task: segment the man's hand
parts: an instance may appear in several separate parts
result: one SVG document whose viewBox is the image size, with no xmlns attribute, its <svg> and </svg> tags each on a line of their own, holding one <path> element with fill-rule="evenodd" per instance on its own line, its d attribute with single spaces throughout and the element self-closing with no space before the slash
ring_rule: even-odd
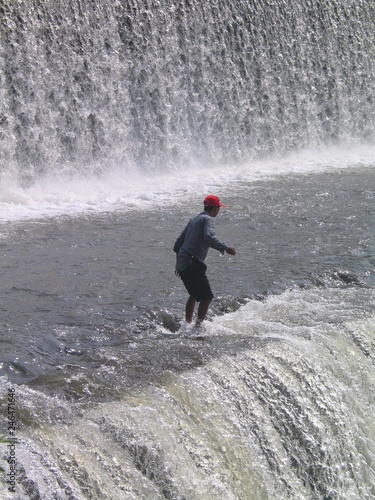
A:
<svg viewBox="0 0 375 500">
<path fill-rule="evenodd" d="M 234 247 L 228 247 L 226 250 L 227 253 L 231 255 L 236 255 L 236 251 Z"/>
</svg>

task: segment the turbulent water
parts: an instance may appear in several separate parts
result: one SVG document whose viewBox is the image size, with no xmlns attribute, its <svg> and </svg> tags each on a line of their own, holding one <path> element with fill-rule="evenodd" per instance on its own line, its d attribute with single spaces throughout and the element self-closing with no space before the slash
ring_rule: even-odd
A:
<svg viewBox="0 0 375 500">
<path fill-rule="evenodd" d="M 279 155 L 305 147 L 365 141 L 373 143 L 375 116 L 373 97 L 375 93 L 373 34 L 374 30 L 375 6 L 373 0 L 306 0 L 298 3 L 293 0 L 256 1 L 194 0 L 60 1 L 3 0 L 1 4 L 2 21 L 1 80 L 2 111 L 0 124 L 3 142 L 1 161 L 13 175 L 25 184 L 41 173 L 101 172 L 113 168 L 166 171 L 204 163 L 219 164 L 274 154 Z"/>
<path fill-rule="evenodd" d="M 183 324 L 183 312 L 186 296 L 181 283 L 174 275 L 173 241 L 190 215 L 200 210 L 202 200 L 192 195 L 173 207 L 14 222 L 2 225 L 1 318 L 2 422 L 6 431 L 7 389 L 15 389 L 17 428 L 17 498 L 255 498 L 374 498 L 374 385 L 375 381 L 374 206 L 373 167 L 360 165 L 340 171 L 292 175 L 227 186 L 224 200 L 228 207 L 216 220 L 217 234 L 237 248 L 236 257 L 223 256 L 211 250 L 208 258 L 209 276 L 216 296 L 205 327 L 198 335 Z M 14 498 L 2 476 L 4 498 Z M 2 466 L 6 470 L 8 454 L 4 444 Z"/>
<path fill-rule="evenodd" d="M 1 1 L 0 116 L 0 433 L 9 443 L 0 441 L 0 497 L 10 499 L 252 499 L 375 499 L 375 332 L 374 43 L 375 4 L 371 1 L 227 1 L 58 1 Z M 209 277 L 215 296 L 203 329 L 197 331 L 183 322 L 186 292 L 174 272 L 173 243 L 190 217 L 201 211 L 204 197 L 213 191 L 227 206 L 215 220 L 217 236 L 238 251 L 234 257 L 210 250 L 207 260 Z"/>
</svg>

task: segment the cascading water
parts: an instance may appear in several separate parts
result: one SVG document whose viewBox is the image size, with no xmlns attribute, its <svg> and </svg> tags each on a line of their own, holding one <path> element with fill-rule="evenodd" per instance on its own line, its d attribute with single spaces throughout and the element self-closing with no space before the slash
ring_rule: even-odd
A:
<svg viewBox="0 0 375 500">
<path fill-rule="evenodd" d="M 1 170 L 18 176 L 22 181 L 35 180 L 41 173 L 78 172 L 87 175 L 112 167 L 165 170 L 198 163 L 213 164 L 245 160 L 274 153 L 280 155 L 303 147 L 374 140 L 375 49 L 373 42 L 375 7 L 372 1 L 343 0 L 325 1 L 316 0 L 232 1 L 213 0 L 159 1 L 51 1 L 3 0 L 1 7 L 1 131 L 2 137 Z"/>
<path fill-rule="evenodd" d="M 375 111 L 375 1 L 366 0 L 0 0 L 0 140 L 0 497 L 6 499 L 107 500 L 274 500 L 369 500 L 375 498 L 375 429 L 374 425 L 375 345 L 375 203 L 374 177 Z M 227 206 L 215 222 L 219 238 L 237 248 L 235 258 L 210 251 L 206 263 L 215 295 L 206 322 L 198 332 L 182 321 L 187 292 L 174 274 L 173 242 L 190 216 L 199 210 L 207 193 L 216 192 Z M 8 448 L 2 437 L 18 440 Z"/>
</svg>

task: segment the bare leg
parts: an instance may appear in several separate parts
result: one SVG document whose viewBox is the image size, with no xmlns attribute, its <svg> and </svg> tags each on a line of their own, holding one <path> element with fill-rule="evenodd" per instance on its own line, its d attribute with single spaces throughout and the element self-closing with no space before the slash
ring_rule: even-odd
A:
<svg viewBox="0 0 375 500">
<path fill-rule="evenodd" d="M 193 318 L 194 310 L 196 302 L 194 298 L 191 296 L 189 296 L 189 298 L 186 304 L 186 319 L 187 323 L 191 323 Z"/>
<path fill-rule="evenodd" d="M 201 301 L 199 305 L 198 310 L 197 326 L 199 326 L 203 321 L 208 311 L 209 306 L 211 302 L 211 300 L 203 300 L 205 301 Z"/>
</svg>

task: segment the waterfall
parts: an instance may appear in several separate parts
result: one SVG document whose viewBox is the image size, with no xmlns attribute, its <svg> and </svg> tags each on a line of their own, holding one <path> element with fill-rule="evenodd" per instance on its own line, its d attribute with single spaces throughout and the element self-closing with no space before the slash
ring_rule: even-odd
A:
<svg viewBox="0 0 375 500">
<path fill-rule="evenodd" d="M 1 4 L 1 88 L 0 130 L 2 141 L 0 156 L 1 172 L 27 184 L 45 173 L 78 173 L 90 176 L 115 166 L 127 171 L 168 171 L 199 164 L 221 164 L 286 153 L 306 147 L 319 147 L 332 144 L 373 142 L 375 126 L 374 96 L 375 92 L 374 59 L 375 3 L 371 0 L 218 0 L 92 0 L 40 0 L 3 0 Z"/>
<path fill-rule="evenodd" d="M 2 265 L 0 269 L 0 388 L 0 436 L 13 439 L 12 450 L 0 439 L 0 498 L 221 500 L 250 499 L 375 499 L 374 389 L 375 383 L 374 167 L 375 163 L 375 0 L 0 0 L 0 238 Z M 173 242 L 191 216 L 202 209 L 202 201 L 209 192 L 218 194 L 227 207 L 217 222 L 218 237 L 238 250 L 235 258 L 212 251 L 206 260 L 215 297 L 201 330 L 184 323 L 186 291 L 174 274 Z M 11 491 L 10 472 L 17 486 Z"/>
</svg>

